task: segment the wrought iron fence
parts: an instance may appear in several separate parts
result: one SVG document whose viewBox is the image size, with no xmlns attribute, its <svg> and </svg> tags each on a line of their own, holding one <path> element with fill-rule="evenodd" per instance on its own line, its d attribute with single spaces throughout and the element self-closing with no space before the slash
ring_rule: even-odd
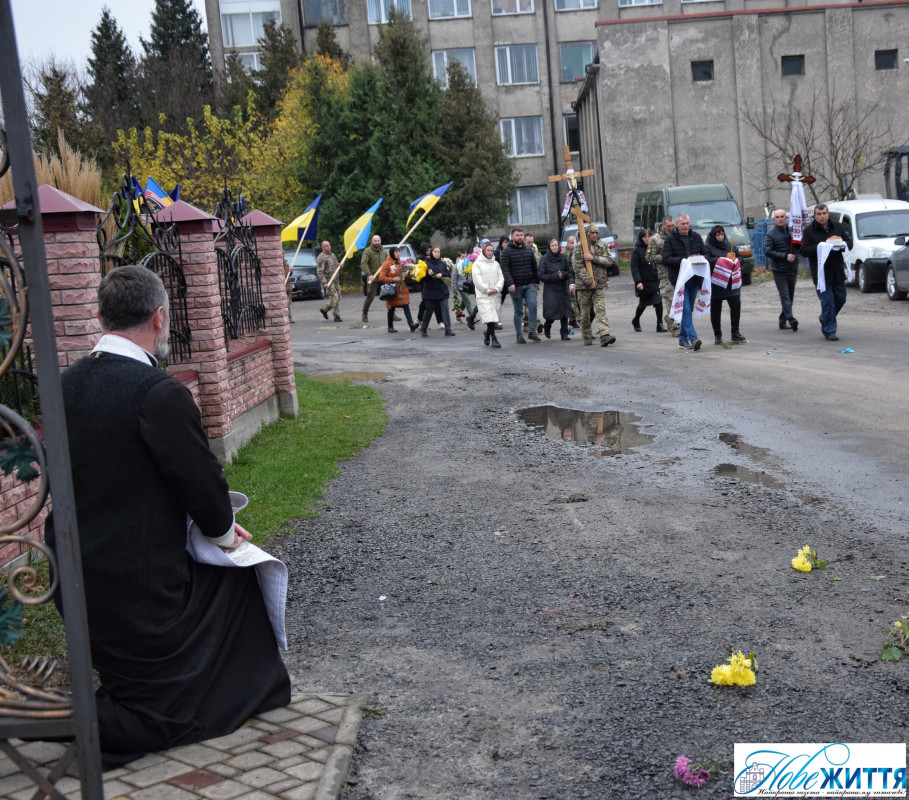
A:
<svg viewBox="0 0 909 800">
<path fill-rule="evenodd" d="M 225 187 L 213 215 L 218 219 L 220 230 L 215 240 L 218 265 L 222 317 L 226 341 L 262 329 L 265 321 L 265 311 L 261 286 L 261 263 L 258 256 L 254 228 L 240 223 L 245 211 L 242 196 L 239 202 L 234 201 L 229 190 Z"/>
<path fill-rule="evenodd" d="M 191 358 L 191 331 L 188 321 L 187 300 L 187 284 L 183 270 L 182 248 L 175 226 L 161 223 L 157 218 L 158 207 L 150 205 L 139 188 L 138 182 L 127 164 L 126 173 L 121 176 L 120 186 L 113 196 L 107 211 L 100 220 L 97 231 L 102 276 L 113 267 L 131 264 L 138 264 L 149 268 L 161 277 L 169 297 L 169 364 L 181 363 Z"/>
<path fill-rule="evenodd" d="M 25 501 L 9 507 L 0 527 L 0 544 L 15 543 L 40 551 L 50 563 L 52 582 L 45 590 L 38 589 L 36 571 L 29 565 L 12 570 L 6 585 L 12 605 L 5 604 L 0 621 L 0 644 L 15 638 L 20 605 L 44 604 L 57 590 L 67 611 L 64 623 L 69 659 L 71 694 L 46 686 L 56 663 L 51 659 L 26 660 L 14 668 L 0 656 L 0 748 L 37 787 L 34 797 L 64 798 L 55 785 L 77 759 L 83 799 L 101 800 L 103 793 L 86 612 L 82 588 L 82 574 L 67 436 L 43 236 L 24 95 L 9 0 L 0 0 L 0 90 L 2 117 L 9 133 L 0 137 L 0 176 L 12 165 L 16 210 L 2 214 L 0 224 L 17 226 L 21 262 L 5 237 L 0 235 L 0 336 L 4 348 L 0 361 L 0 377 L 12 373 L 22 350 L 28 325 L 34 346 L 42 415 L 43 442 L 23 415 L 0 404 L 0 488 L 5 496 L 26 484 Z M 61 757 L 43 773 L 17 745 L 16 738 L 42 739 L 51 737 L 67 742 Z M 58 534 L 55 553 L 23 532 L 41 511 L 51 485 Z"/>
<path fill-rule="evenodd" d="M 5 292 L 0 288 L 0 363 L 6 364 L 8 358 L 11 354 L 12 360 L 0 377 L 0 404 L 11 408 L 33 426 L 37 426 L 40 415 L 37 380 L 34 370 L 31 347 L 26 344 L 12 352 L 13 318 L 9 300 Z M 0 255 L 0 271 L 3 275 L 2 281 L 14 299 L 18 294 L 16 276 L 18 271 L 6 257 Z M 5 247 L 11 252 L 13 251 L 12 229 L 8 229 L 0 225 L 0 234 L 3 238 Z"/>
</svg>

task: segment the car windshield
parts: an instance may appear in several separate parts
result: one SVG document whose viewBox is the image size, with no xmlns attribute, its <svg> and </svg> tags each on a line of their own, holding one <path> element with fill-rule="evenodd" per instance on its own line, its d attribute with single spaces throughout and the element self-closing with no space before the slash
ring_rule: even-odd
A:
<svg viewBox="0 0 909 800">
<path fill-rule="evenodd" d="M 672 204 L 668 208 L 667 213 L 675 218 L 680 213 L 687 213 L 690 217 L 692 226 L 698 228 L 706 228 L 715 225 L 742 225 L 742 219 L 737 205 L 734 200 L 718 200 L 710 201 Z"/>
<path fill-rule="evenodd" d="M 294 257 L 294 251 L 285 251 L 284 255 L 285 261 L 289 264 L 293 261 L 292 265 L 295 269 L 300 267 L 307 266 L 316 267 L 316 256 L 314 252 L 310 250 L 302 250 Z"/>
<path fill-rule="evenodd" d="M 856 215 L 856 229 L 857 238 L 861 240 L 872 239 L 888 239 L 903 235 L 909 235 L 909 209 L 895 209 Z"/>
<path fill-rule="evenodd" d="M 293 271 L 295 276 L 300 276 L 309 278 L 313 278 L 317 276 L 317 270 L 315 266 L 294 266 Z"/>
</svg>

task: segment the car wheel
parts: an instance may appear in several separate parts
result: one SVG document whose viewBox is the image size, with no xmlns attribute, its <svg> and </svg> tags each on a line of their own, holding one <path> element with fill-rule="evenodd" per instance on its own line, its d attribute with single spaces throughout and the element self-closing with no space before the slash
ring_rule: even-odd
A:
<svg viewBox="0 0 909 800">
<path fill-rule="evenodd" d="M 894 269 L 892 265 L 888 265 L 888 268 L 886 278 L 886 291 L 889 299 L 893 301 L 901 300 L 905 300 L 907 296 L 907 291 L 900 291 L 897 287 L 896 279 Z"/>
<path fill-rule="evenodd" d="M 742 273 L 742 285 L 747 286 L 752 284 L 752 273 Z"/>
<path fill-rule="evenodd" d="M 861 293 L 871 293 L 871 286 L 868 284 L 867 279 L 866 271 L 862 263 L 860 262 L 856 265 L 855 272 L 855 284 Z"/>
</svg>

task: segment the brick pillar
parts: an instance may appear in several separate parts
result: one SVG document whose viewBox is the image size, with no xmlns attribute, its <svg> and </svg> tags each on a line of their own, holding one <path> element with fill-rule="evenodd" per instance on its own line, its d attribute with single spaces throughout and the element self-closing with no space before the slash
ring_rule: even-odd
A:
<svg viewBox="0 0 909 800">
<path fill-rule="evenodd" d="M 295 383 L 289 313 L 285 282 L 285 263 L 280 238 L 282 223 L 256 209 L 242 219 L 243 223 L 255 229 L 257 248 L 262 270 L 261 281 L 263 300 L 266 311 L 264 333 L 271 342 L 276 394 L 278 398 L 279 412 L 283 417 L 296 417 L 298 412 L 298 401 Z"/>
<path fill-rule="evenodd" d="M 228 381 L 227 352 L 221 315 L 217 259 L 212 239 L 217 231 L 216 219 L 209 214 L 183 201 L 177 201 L 158 213 L 157 219 L 163 224 L 174 223 L 180 238 L 184 273 L 187 283 L 187 307 L 191 334 L 191 360 L 174 366 L 173 371 L 178 372 L 195 369 L 199 376 L 199 403 L 203 424 L 212 450 L 220 458 L 229 461 L 237 450 L 232 446 L 233 426 L 226 402 Z"/>
</svg>

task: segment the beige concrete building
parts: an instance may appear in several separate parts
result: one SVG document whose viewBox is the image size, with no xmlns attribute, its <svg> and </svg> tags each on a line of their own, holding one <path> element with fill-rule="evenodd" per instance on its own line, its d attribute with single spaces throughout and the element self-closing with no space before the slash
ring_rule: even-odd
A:
<svg viewBox="0 0 909 800">
<path fill-rule="evenodd" d="M 635 193 L 648 188 L 696 183 L 727 183 L 748 215 L 762 216 L 765 202 L 788 207 L 789 189 L 773 179 L 778 173 L 791 171 L 792 164 L 769 159 L 765 142 L 743 118 L 746 109 L 769 120 L 770 110 L 804 106 L 817 91 L 821 102 L 855 102 L 861 117 L 877 102 L 876 121 L 890 122 L 894 144 L 909 143 L 909 2 L 889 0 L 812 6 L 766 0 L 666 0 L 660 4 L 603 0 L 596 28 L 599 62 L 590 69 L 575 104 L 580 126 L 582 166 L 596 169 L 594 190 L 587 193 L 595 216 L 606 218 L 622 243 L 631 243 Z M 856 187 L 859 193 L 885 193 L 882 171 L 861 176 Z"/>
<path fill-rule="evenodd" d="M 521 224 L 538 236 L 557 233 L 567 185 L 547 183 L 547 176 L 564 172 L 563 143 L 578 153 L 576 117 L 572 107 L 587 66 L 596 59 L 597 20 L 603 19 L 606 0 L 205 0 L 213 63 L 221 66 L 227 53 L 236 51 L 251 68 L 259 66 L 256 45 L 265 20 L 273 16 L 293 31 L 307 53 L 316 51 L 316 28 L 322 19 L 332 22 L 339 44 L 356 58 L 370 57 L 378 36 L 378 25 L 386 21 L 390 6 L 408 13 L 427 42 L 434 71 L 443 80 L 448 60 L 459 59 L 474 77 L 491 108 L 499 115 L 502 138 L 516 162 L 519 188 L 511 200 L 514 210 L 511 222 Z"/>
</svg>

